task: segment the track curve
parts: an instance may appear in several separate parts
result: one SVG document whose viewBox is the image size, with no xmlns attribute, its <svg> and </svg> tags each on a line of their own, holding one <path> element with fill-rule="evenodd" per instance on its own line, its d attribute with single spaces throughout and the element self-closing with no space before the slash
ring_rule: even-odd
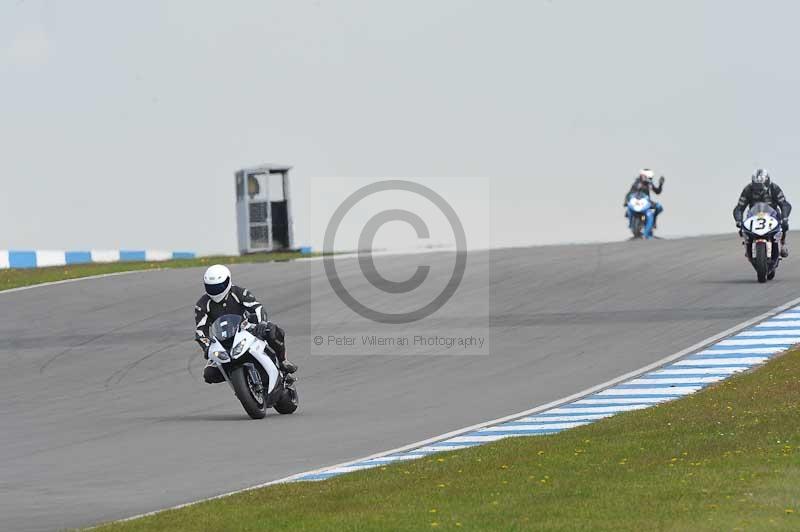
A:
<svg viewBox="0 0 800 532">
<path fill-rule="evenodd" d="M 541 247 L 472 253 L 470 260 L 474 270 L 491 272 L 491 357 L 310 357 L 309 283 L 323 280 L 320 261 L 232 266 L 236 282 L 253 290 L 288 332 L 291 355 L 300 365 L 301 409 L 293 416 L 270 415 L 262 422 L 250 422 L 226 387 L 205 385 L 201 377 L 203 362 L 192 340 L 192 306 L 201 289 L 199 269 L 133 273 L 0 294 L 0 493 L 0 530 L 45 530 L 83 526 L 191 501 L 388 449 L 551 401 L 645 365 L 800 295 L 800 262 L 786 261 L 771 284 L 758 285 L 735 237 L 720 236 L 663 241 Z M 401 278 L 418 264 L 414 255 L 377 263 L 381 271 Z M 342 272 L 355 272 L 357 261 L 342 262 Z M 469 291 L 471 279 L 469 269 L 462 285 Z"/>
</svg>

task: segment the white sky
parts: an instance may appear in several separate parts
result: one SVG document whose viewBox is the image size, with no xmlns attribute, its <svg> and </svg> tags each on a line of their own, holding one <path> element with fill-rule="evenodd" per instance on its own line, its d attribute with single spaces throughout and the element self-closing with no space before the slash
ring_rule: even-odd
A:
<svg viewBox="0 0 800 532">
<path fill-rule="evenodd" d="M 794 202 L 800 201 L 799 71 L 795 65 L 800 36 L 796 29 L 800 5 L 790 0 L 671 0 L 371 1 L 82 1 L 0 0 L 0 248 L 150 248 L 232 252 L 236 249 L 233 171 L 266 161 L 293 165 L 297 241 L 320 246 L 325 224 L 310 222 L 308 195 L 313 177 L 485 177 L 491 179 L 491 243 L 495 246 L 626 238 L 621 199 L 639 167 L 648 165 L 667 176 L 660 227 L 666 236 L 731 230 L 730 210 L 755 165 L 765 165 Z M 540 220 L 558 218 L 557 228 Z"/>
</svg>

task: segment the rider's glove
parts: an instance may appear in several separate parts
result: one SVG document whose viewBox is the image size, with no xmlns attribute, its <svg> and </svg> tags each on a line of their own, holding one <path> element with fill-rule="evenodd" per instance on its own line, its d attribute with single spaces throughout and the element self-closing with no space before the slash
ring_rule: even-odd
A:
<svg viewBox="0 0 800 532">
<path fill-rule="evenodd" d="M 735 224 L 738 229 L 741 229 L 742 225 L 742 221 L 737 220 L 736 222 L 735 220 Z"/>
<path fill-rule="evenodd" d="M 269 322 L 262 321 L 257 324 L 254 330 L 253 334 L 257 337 L 265 341 L 269 335 L 270 326 Z"/>
<path fill-rule="evenodd" d="M 659 186 L 663 186 L 664 182 L 665 182 L 665 178 L 664 176 L 660 176 L 659 181 Z"/>
<path fill-rule="evenodd" d="M 208 352 L 210 347 L 210 343 L 209 339 L 202 335 L 196 332 L 195 338 L 202 350 L 204 355 L 204 359 L 208 359 Z"/>
</svg>

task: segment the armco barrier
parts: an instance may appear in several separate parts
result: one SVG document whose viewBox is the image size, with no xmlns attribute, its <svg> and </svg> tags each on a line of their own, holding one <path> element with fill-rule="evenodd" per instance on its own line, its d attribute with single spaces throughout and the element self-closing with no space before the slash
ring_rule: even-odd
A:
<svg viewBox="0 0 800 532">
<path fill-rule="evenodd" d="M 100 250 L 78 251 L 44 250 L 0 250 L 0 269 L 17 268 L 31 268 L 93 263 L 103 263 L 133 261 L 162 261 L 176 259 L 190 259 L 195 257 L 195 252 L 178 251 L 174 252 L 154 250 Z"/>
</svg>

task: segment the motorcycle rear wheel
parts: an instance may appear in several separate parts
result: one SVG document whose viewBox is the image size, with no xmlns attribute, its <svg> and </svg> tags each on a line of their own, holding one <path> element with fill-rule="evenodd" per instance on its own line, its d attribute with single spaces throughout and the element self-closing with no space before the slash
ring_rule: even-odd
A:
<svg viewBox="0 0 800 532">
<path fill-rule="evenodd" d="M 280 414 L 292 414 L 298 407 L 298 396 L 296 390 L 285 388 L 282 392 L 281 397 L 274 405 L 275 410 Z"/>
<path fill-rule="evenodd" d="M 240 366 L 231 371 L 229 377 L 235 393 L 240 402 L 249 416 L 253 419 L 263 419 L 266 415 L 266 400 L 265 402 L 262 390 L 260 399 L 255 397 L 255 393 L 252 389 L 249 373 L 245 367 Z"/>
</svg>

